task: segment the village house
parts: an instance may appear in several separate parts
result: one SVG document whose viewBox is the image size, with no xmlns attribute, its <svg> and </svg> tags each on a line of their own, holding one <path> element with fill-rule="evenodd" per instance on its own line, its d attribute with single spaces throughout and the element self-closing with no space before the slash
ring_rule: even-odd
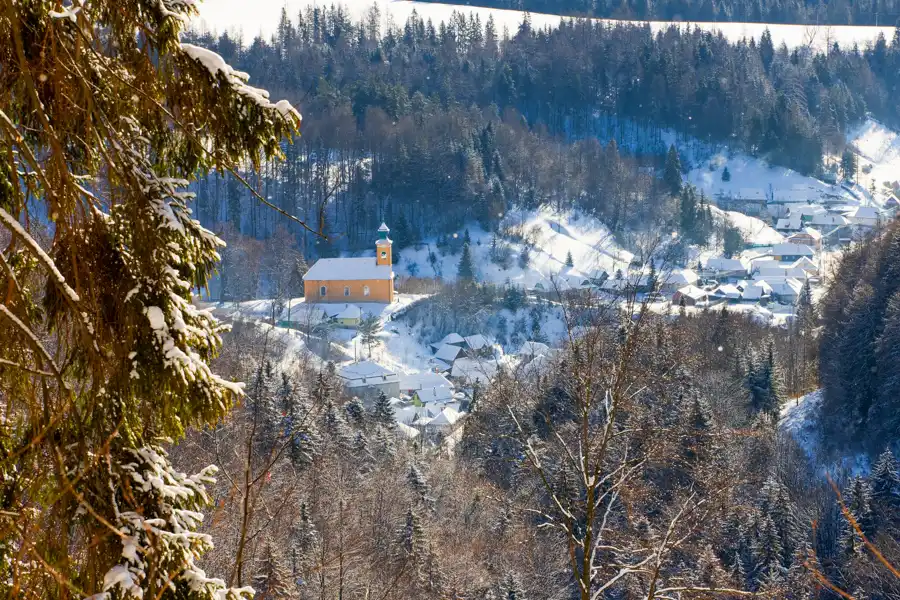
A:
<svg viewBox="0 0 900 600">
<path fill-rule="evenodd" d="M 359 326 L 362 318 L 362 310 L 357 306 L 349 303 L 344 309 L 339 312 L 333 317 L 336 324 L 341 327 L 350 328 L 355 328 Z"/>
<path fill-rule="evenodd" d="M 445 404 L 454 401 L 454 388 L 440 386 L 438 387 L 430 387 L 417 390 L 413 392 L 412 401 L 414 405 L 421 406 L 435 404 Z"/>
<path fill-rule="evenodd" d="M 841 214 L 827 213 L 815 214 L 808 223 L 811 227 L 824 231 L 833 229 L 839 227 L 849 225 L 850 223 L 849 219 Z"/>
<path fill-rule="evenodd" d="M 400 392 L 411 396 L 415 391 L 428 388 L 439 387 L 444 387 L 453 388 L 454 384 L 442 374 L 428 371 L 426 372 L 411 374 L 400 374 Z"/>
<path fill-rule="evenodd" d="M 772 294 L 772 287 L 765 281 L 756 281 L 754 282 L 744 282 L 740 302 L 745 303 L 759 303 L 765 307 Z"/>
<path fill-rule="evenodd" d="M 795 278 L 785 277 L 781 278 L 772 278 L 764 280 L 771 288 L 771 295 L 772 299 L 782 304 L 795 304 L 799 298 L 801 291 L 803 287 L 803 283 Z"/>
<path fill-rule="evenodd" d="M 823 234 L 818 231 L 810 227 L 806 227 L 786 238 L 786 243 L 805 245 L 817 250 L 821 250 Z"/>
<path fill-rule="evenodd" d="M 709 292 L 692 285 L 688 285 L 678 290 L 673 294 L 672 301 L 672 306 L 680 306 L 682 305 L 691 307 L 698 306 L 707 306 L 709 303 Z"/>
<path fill-rule="evenodd" d="M 819 268 L 813 261 L 806 257 L 803 257 L 791 265 L 793 268 L 797 268 L 801 269 L 806 273 L 806 277 L 817 277 L 819 274 Z"/>
<path fill-rule="evenodd" d="M 327 258 L 318 260 L 304 276 L 304 296 L 307 303 L 363 302 L 382 303 L 392 303 L 394 299 L 392 260 L 392 242 L 388 236 L 390 230 L 383 222 L 378 231 L 375 258 Z"/>
<path fill-rule="evenodd" d="M 681 269 L 675 270 L 670 273 L 660 274 L 660 280 L 659 291 L 666 293 L 673 293 L 686 286 L 693 286 L 699 282 L 699 277 L 692 269 Z"/>
<path fill-rule="evenodd" d="M 772 259 L 782 262 L 794 262 L 803 257 L 815 257 L 815 252 L 811 247 L 799 244 L 781 243 L 773 246 L 771 252 Z"/>
<path fill-rule="evenodd" d="M 464 383 L 473 384 L 477 382 L 483 385 L 488 383 L 496 374 L 499 369 L 498 363 L 494 359 L 479 360 L 468 358 L 460 358 L 453 363 L 451 374 L 451 378 Z"/>
<path fill-rule="evenodd" d="M 857 206 L 852 210 L 844 213 L 844 216 L 854 225 L 861 227 L 873 228 L 878 224 L 880 217 L 880 213 L 875 207 L 867 206 Z"/>
<path fill-rule="evenodd" d="M 372 400 L 383 392 L 387 397 L 399 396 L 400 391 L 398 374 L 372 361 L 358 361 L 339 368 L 337 373 L 348 394 L 359 397 L 364 400 Z"/>
<path fill-rule="evenodd" d="M 450 344 L 444 344 L 438 348 L 434 355 L 434 358 L 448 364 L 452 365 L 457 358 L 462 355 L 464 351 L 462 347 Z"/>
<path fill-rule="evenodd" d="M 704 277 L 713 278 L 719 281 L 739 280 L 746 278 L 749 271 L 748 265 L 745 261 L 735 258 L 714 257 L 707 260 L 702 273 Z"/>
<path fill-rule="evenodd" d="M 742 290 L 733 284 L 725 284 L 720 286 L 711 292 L 710 295 L 713 299 L 725 301 L 730 304 L 734 304 L 740 302 L 742 295 Z"/>
</svg>

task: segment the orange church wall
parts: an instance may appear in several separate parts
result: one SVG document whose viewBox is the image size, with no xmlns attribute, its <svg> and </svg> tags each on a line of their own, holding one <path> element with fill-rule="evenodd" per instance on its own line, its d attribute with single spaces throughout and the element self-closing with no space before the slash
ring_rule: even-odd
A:
<svg viewBox="0 0 900 600">
<path fill-rule="evenodd" d="M 363 302 L 384 303 L 390 303 L 394 301 L 393 288 L 393 282 L 389 280 L 355 280 L 351 281 L 329 280 L 308 280 L 304 282 L 305 298 L 307 303 L 325 302 L 330 303 L 359 303 Z M 320 290 L 322 286 L 326 286 L 326 294 L 322 297 Z M 369 296 L 364 295 L 365 285 L 369 287 Z M 349 288 L 349 295 L 345 295 L 345 288 Z"/>
</svg>

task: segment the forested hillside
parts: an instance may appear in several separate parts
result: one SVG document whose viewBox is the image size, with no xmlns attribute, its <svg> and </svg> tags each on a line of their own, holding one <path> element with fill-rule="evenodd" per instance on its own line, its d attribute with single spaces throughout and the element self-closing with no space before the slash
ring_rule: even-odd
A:
<svg viewBox="0 0 900 600">
<path fill-rule="evenodd" d="M 471 3 L 482 6 L 576 16 L 588 16 L 619 19 L 699 21 L 713 22 L 718 21 L 836 25 L 893 25 L 900 16 L 900 5 L 894 0 L 874 0 L 870 2 L 855 2 L 851 0 L 841 0 L 826 2 L 810 0 L 793 0 L 788 2 L 771 0 L 755 1 L 744 0 L 724 2 L 712 0 L 661 0 L 479 0 Z M 422 0 L 427 2 L 439 0 Z"/>
<path fill-rule="evenodd" d="M 884 443 L 896 441 L 900 432 L 900 320 L 900 225 L 894 223 L 877 237 L 845 254 L 822 304 L 823 332 L 821 350 L 823 394 L 822 420 L 828 438 L 839 446 L 849 445 L 875 451 Z"/>
<path fill-rule="evenodd" d="M 448 23 L 423 22 L 415 18 L 382 31 L 377 7 L 363 23 L 353 23 L 340 8 L 311 8 L 298 15 L 283 15 L 276 37 L 245 44 L 226 35 L 197 37 L 194 41 L 211 47 L 273 91 L 293 99 L 318 118 L 308 123 L 299 142 L 286 148 L 286 162 L 266 165 L 250 178 L 263 194 L 288 211 L 323 224 L 341 250 L 368 243 L 368 233 L 384 217 L 413 237 L 456 231 L 465 221 L 477 219 L 490 228 L 510 206 L 576 205 L 601 218 L 617 234 L 630 225 L 665 219 L 668 187 L 652 176 L 661 173 L 661 159 L 677 133 L 684 148 L 703 143 L 723 143 L 809 174 L 821 170 L 823 152 L 840 153 L 847 129 L 869 111 L 889 124 L 898 122 L 900 35 L 866 50 L 833 48 L 822 54 L 773 47 L 769 35 L 756 42 L 731 44 L 720 36 L 672 28 L 655 36 L 643 26 L 573 22 L 551 31 L 534 31 L 526 20 L 515 32 L 499 32 L 493 24 L 458 14 Z M 205 223 L 231 222 L 234 229 L 259 238 L 270 234 L 274 221 L 249 205 L 241 206 L 241 185 L 214 177 L 199 185 L 200 215 Z M 303 251 L 308 256 L 333 252 L 335 248 L 316 247 L 306 234 Z"/>
</svg>

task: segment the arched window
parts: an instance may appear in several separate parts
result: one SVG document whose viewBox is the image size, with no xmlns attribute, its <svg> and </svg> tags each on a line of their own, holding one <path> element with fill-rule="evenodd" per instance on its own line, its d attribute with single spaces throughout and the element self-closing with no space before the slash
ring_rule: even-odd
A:
<svg viewBox="0 0 900 600">
<path fill-rule="evenodd" d="M 346 297 L 350 296 L 350 288 L 349 286 L 345 286 L 344 289 L 344 296 Z"/>
<path fill-rule="evenodd" d="M 364 286 L 363 288 L 363 292 L 364 296 L 369 296 L 370 294 L 370 290 L 369 286 Z"/>
<path fill-rule="evenodd" d="M 321 297 L 325 297 L 327 295 L 327 291 L 326 286 L 324 286 L 324 285 L 320 287 L 320 295 Z"/>
<path fill-rule="evenodd" d="M 381 258 L 386 258 L 387 256 L 387 252 L 383 250 L 381 252 Z"/>
</svg>

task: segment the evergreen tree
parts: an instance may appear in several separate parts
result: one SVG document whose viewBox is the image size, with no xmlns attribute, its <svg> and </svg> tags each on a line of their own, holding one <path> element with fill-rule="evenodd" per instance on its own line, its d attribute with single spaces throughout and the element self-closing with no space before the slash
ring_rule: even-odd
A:
<svg viewBox="0 0 900 600">
<path fill-rule="evenodd" d="M 674 145 L 671 145 L 666 156 L 663 179 L 672 194 L 677 195 L 681 193 L 683 184 L 682 175 L 682 168 L 679 155 Z"/>
<path fill-rule="evenodd" d="M 875 516 L 879 525 L 900 523 L 900 466 L 890 449 L 886 449 L 879 457 L 872 470 L 870 479 L 873 505 L 877 512 Z"/>
<path fill-rule="evenodd" d="M 571 251 L 568 251 L 566 257 L 565 262 L 565 266 L 568 267 L 574 267 L 573 257 L 572 256 Z"/>
<path fill-rule="evenodd" d="M 354 427 L 358 429 L 365 429 L 367 424 L 364 406 L 360 399 L 358 397 L 354 397 L 347 402 L 344 407 L 347 414 L 348 422 Z"/>
<path fill-rule="evenodd" d="M 840 545 L 845 554 L 850 555 L 862 552 L 864 545 L 860 532 L 864 535 L 868 536 L 872 535 L 874 528 L 874 516 L 872 512 L 872 490 L 868 483 L 860 476 L 855 476 L 843 493 L 844 506 L 855 522 L 856 526 L 848 519 L 844 517 Z"/>
<path fill-rule="evenodd" d="M 415 463 L 411 462 L 409 468 L 407 475 L 407 481 L 418 497 L 420 501 L 429 506 L 434 501 L 429 496 L 431 489 L 420 469 Z"/>
<path fill-rule="evenodd" d="M 408 247 L 415 241 L 411 227 L 404 213 L 401 211 L 399 216 L 391 232 L 391 236 L 393 243 L 393 255 L 399 256 L 400 251 Z"/>
<path fill-rule="evenodd" d="M 228 591 L 222 580 L 206 577 L 195 563 L 213 545 L 209 536 L 198 534 L 213 470 L 188 476 L 175 470 L 156 440 L 181 437 L 187 427 L 211 425 L 224 419 L 243 387 L 217 376 L 208 365 L 219 349 L 224 325 L 191 303 L 194 290 L 205 287 L 218 263 L 223 242 L 197 222 L 188 185 L 215 167 L 225 171 L 245 161 L 256 165 L 281 156 L 280 141 L 298 130 L 300 117 L 287 102 L 273 103 L 213 53 L 181 41 L 182 32 L 198 11 L 195 3 L 176 0 L 96 1 L 88 3 L 6 2 L 0 14 L 0 116 L 0 219 L 3 290 L 0 388 L 10 418 L 0 425 L 0 437 L 9 443 L 2 475 L 7 506 L 16 508 L 16 527 L 4 527 L 0 546 L 15 548 L 14 566 L 3 560 L 2 579 L 7 589 L 49 595 L 218 598 L 250 595 L 247 590 Z M 75 515 L 76 498 L 89 499 L 90 510 Z M 134 482 L 163 481 L 167 492 Z M 12 477 L 26 464 L 29 477 Z M 248 584 L 239 568 L 236 585 Z"/>
<path fill-rule="evenodd" d="M 310 517 L 306 502 L 300 504 L 299 514 L 291 529 L 290 540 L 291 569 L 294 580 L 302 583 L 304 578 L 309 577 L 316 562 L 316 554 L 319 541 L 319 535 Z"/>
<path fill-rule="evenodd" d="M 523 246 L 519 256 L 518 264 L 521 269 L 527 269 L 530 265 L 531 258 L 530 253 L 531 251 L 529 245 Z"/>
<path fill-rule="evenodd" d="M 386 429 L 391 430 L 395 428 L 396 422 L 394 412 L 389 400 L 383 391 L 380 391 L 374 404 L 372 417 L 374 422 L 380 425 Z"/>
<path fill-rule="evenodd" d="M 846 148 L 842 154 L 841 159 L 841 170 L 844 179 L 849 180 L 855 179 L 858 164 L 856 155 L 850 148 Z"/>
<path fill-rule="evenodd" d="M 774 351 L 774 344 L 770 341 L 763 356 L 758 358 L 751 358 L 745 382 L 750 394 L 750 405 L 754 412 L 762 412 L 773 416 L 777 415 L 783 403 L 782 380 L 780 369 L 776 361 Z"/>
<path fill-rule="evenodd" d="M 743 251 L 745 246 L 745 241 L 741 232 L 738 228 L 731 225 L 726 225 L 723 235 L 723 255 L 727 258 L 731 258 Z"/>
<path fill-rule="evenodd" d="M 382 322 L 380 316 L 376 314 L 366 314 L 361 320 L 358 329 L 361 342 L 367 347 L 369 359 L 371 358 L 372 350 L 372 346 L 378 343 L 379 340 L 378 336 L 382 330 Z"/>
<path fill-rule="evenodd" d="M 731 175 L 729 170 L 727 166 L 725 166 L 722 173 L 721 178 L 722 182 L 730 182 L 731 178 Z"/>
<path fill-rule="evenodd" d="M 469 245 L 467 242 L 463 247 L 461 256 L 458 267 L 458 279 L 463 282 L 470 282 L 474 281 L 474 266 L 470 251 Z"/>
<path fill-rule="evenodd" d="M 512 573 L 508 573 L 499 585 L 499 600 L 527 600 L 527 597 L 518 577 Z"/>
<path fill-rule="evenodd" d="M 263 549 L 259 563 L 255 570 L 254 582 L 255 598 L 259 600 L 289 600 L 297 597 L 297 592 L 290 570 L 281 557 L 275 545 L 270 542 Z"/>
</svg>

